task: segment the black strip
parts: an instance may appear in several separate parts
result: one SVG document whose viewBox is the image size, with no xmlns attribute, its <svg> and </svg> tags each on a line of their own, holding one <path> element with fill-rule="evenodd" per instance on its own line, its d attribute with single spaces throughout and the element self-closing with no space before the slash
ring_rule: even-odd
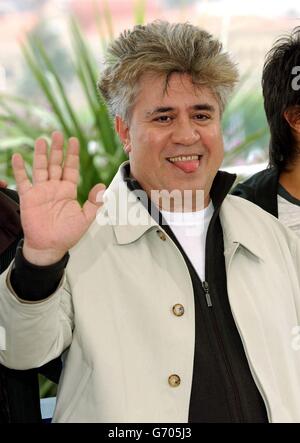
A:
<svg viewBox="0 0 300 443">
<path fill-rule="evenodd" d="M 299 200 L 291 195 L 279 182 L 278 184 L 278 194 L 286 200 L 291 203 L 295 205 L 300 206 L 300 200 Z"/>
<path fill-rule="evenodd" d="M 37 266 L 27 261 L 24 257 L 22 251 L 23 240 L 22 239 L 17 248 L 14 264 L 11 275 L 11 284 L 15 292 L 21 300 L 32 301 L 40 301 L 48 297 L 55 292 L 63 275 L 64 271 L 69 259 L 69 253 L 66 253 L 60 261 L 52 265 L 46 266 Z"/>
</svg>

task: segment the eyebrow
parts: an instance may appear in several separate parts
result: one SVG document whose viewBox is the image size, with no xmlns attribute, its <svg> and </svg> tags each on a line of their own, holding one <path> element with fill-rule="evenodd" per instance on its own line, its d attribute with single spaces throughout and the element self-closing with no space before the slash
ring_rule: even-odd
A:
<svg viewBox="0 0 300 443">
<path fill-rule="evenodd" d="M 176 109 L 172 107 L 157 107 L 151 111 L 147 111 L 145 115 L 147 116 L 145 117 L 150 117 L 156 114 L 166 113 L 174 110 Z M 191 107 L 192 110 L 205 111 L 215 112 L 215 107 L 207 103 L 202 103 L 204 104 L 197 104 Z"/>
</svg>

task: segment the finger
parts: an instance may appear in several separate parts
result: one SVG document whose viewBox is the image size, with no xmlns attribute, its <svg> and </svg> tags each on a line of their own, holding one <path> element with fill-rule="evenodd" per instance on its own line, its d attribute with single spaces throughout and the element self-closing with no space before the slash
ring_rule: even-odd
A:
<svg viewBox="0 0 300 443">
<path fill-rule="evenodd" d="M 93 204 L 95 204 L 98 206 L 102 206 L 103 202 L 103 195 L 106 189 L 106 186 L 103 184 L 102 183 L 95 185 L 90 191 L 88 197 L 88 201 Z"/>
<path fill-rule="evenodd" d="M 33 180 L 33 184 L 38 183 L 44 182 L 48 180 L 48 161 L 47 148 L 47 144 L 45 140 L 41 138 L 36 140 L 35 145 L 33 164 L 33 174 L 32 172 Z"/>
<path fill-rule="evenodd" d="M 49 158 L 48 163 L 48 173 L 49 179 L 60 180 L 62 176 L 63 149 L 64 142 L 64 138 L 62 133 L 56 131 L 52 133 L 52 141 L 51 145 Z"/>
<path fill-rule="evenodd" d="M 6 188 L 7 186 L 7 182 L 3 180 L 0 180 L 0 188 Z"/>
<path fill-rule="evenodd" d="M 28 191 L 32 186 L 32 185 L 28 178 L 25 168 L 24 162 L 22 156 L 19 154 L 14 154 L 12 158 L 12 166 L 14 175 L 16 182 L 18 192 L 20 196 Z"/>
<path fill-rule="evenodd" d="M 102 206 L 103 202 L 103 195 L 105 191 L 106 188 L 104 184 L 97 184 L 97 185 L 93 187 L 89 194 L 88 199 L 83 206 L 83 212 L 87 220 L 91 223 L 94 219 L 96 215 L 98 209 Z"/>
<path fill-rule="evenodd" d="M 69 140 L 68 145 L 67 152 L 63 169 L 63 180 L 69 181 L 77 185 L 79 178 L 79 143 L 77 138 L 71 137 Z"/>
</svg>

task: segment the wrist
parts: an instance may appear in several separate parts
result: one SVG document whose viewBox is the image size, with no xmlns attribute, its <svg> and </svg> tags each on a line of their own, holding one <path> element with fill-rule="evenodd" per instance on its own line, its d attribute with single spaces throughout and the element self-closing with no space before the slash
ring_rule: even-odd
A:
<svg viewBox="0 0 300 443">
<path fill-rule="evenodd" d="M 41 249 L 41 250 L 30 247 L 27 243 L 25 238 L 24 240 L 22 251 L 24 258 L 30 263 L 37 266 L 47 266 L 52 265 L 60 261 L 65 255 L 67 251 L 51 249 Z"/>
</svg>

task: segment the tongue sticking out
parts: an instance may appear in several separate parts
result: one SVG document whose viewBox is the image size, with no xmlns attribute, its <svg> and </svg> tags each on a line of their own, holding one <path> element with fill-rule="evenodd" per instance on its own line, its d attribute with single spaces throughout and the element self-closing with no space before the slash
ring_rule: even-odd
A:
<svg viewBox="0 0 300 443">
<path fill-rule="evenodd" d="M 173 162 L 174 165 L 179 168 L 185 172 L 189 173 L 191 172 L 195 172 L 199 166 L 200 162 L 199 160 L 191 160 L 187 161 L 179 161 Z"/>
</svg>

